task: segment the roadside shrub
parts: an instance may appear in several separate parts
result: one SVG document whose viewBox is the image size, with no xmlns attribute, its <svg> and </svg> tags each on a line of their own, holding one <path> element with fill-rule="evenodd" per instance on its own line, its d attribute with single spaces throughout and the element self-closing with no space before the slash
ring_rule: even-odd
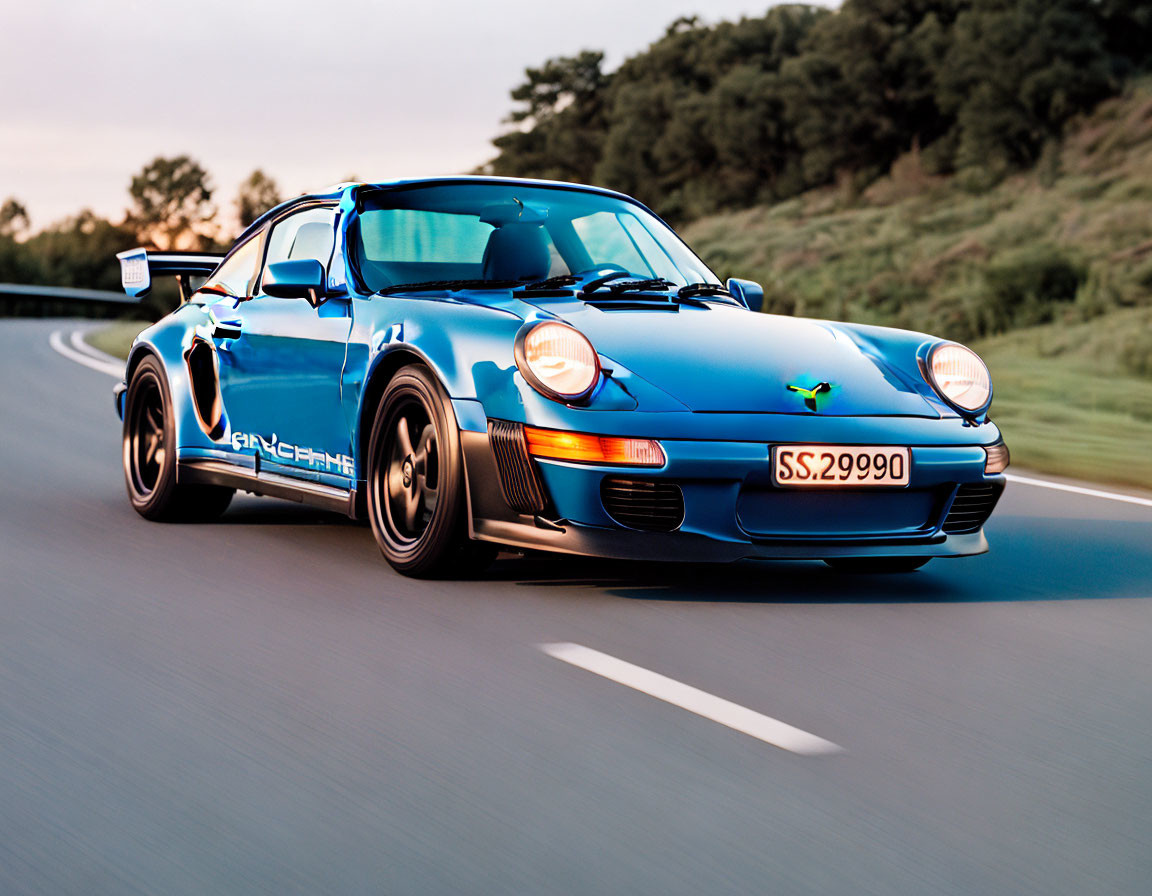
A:
<svg viewBox="0 0 1152 896">
<path fill-rule="evenodd" d="M 1116 282 L 1111 265 L 1105 264 L 1098 264 L 1091 267 L 1084 282 L 1077 293 L 1076 301 L 1080 320 L 1089 320 L 1130 302 L 1125 301 L 1123 293 Z"/>
<path fill-rule="evenodd" d="M 1120 364 L 1125 371 L 1136 376 L 1147 378 L 1152 378 L 1152 331 L 1140 328 L 1127 334 L 1120 342 L 1119 355 Z"/>
<path fill-rule="evenodd" d="M 1057 248 L 1050 246 L 1034 246 L 1006 253 L 985 269 L 979 328 L 983 334 L 999 332 L 1014 327 L 1027 326 L 1050 321 L 1059 305 L 1073 302 L 1087 276 L 1087 268 Z"/>
<path fill-rule="evenodd" d="M 1152 258 L 1150 258 L 1138 266 L 1135 271 L 1135 281 L 1142 290 L 1148 293 L 1152 293 Z"/>
</svg>

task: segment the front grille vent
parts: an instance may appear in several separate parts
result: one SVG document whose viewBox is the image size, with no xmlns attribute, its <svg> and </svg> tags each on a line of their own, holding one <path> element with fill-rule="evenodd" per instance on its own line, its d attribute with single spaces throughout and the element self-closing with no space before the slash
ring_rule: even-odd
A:
<svg viewBox="0 0 1152 896">
<path fill-rule="evenodd" d="M 999 492 L 993 484 L 966 484 L 960 486 L 943 525 L 944 532 L 951 534 L 965 534 L 977 532 L 990 516 L 998 500 Z"/>
<path fill-rule="evenodd" d="M 605 477 L 601 484 L 601 496 L 605 509 L 612 518 L 623 526 L 646 531 L 669 532 L 679 527 L 684 520 L 684 503 L 682 491 L 678 485 L 660 480 L 617 477 Z"/>
<path fill-rule="evenodd" d="M 489 420 L 489 437 L 496 463 L 502 494 L 509 505 L 518 512 L 536 514 L 544 510 L 543 490 L 537 476 L 536 472 L 528 453 L 522 424 L 500 420 Z"/>
</svg>

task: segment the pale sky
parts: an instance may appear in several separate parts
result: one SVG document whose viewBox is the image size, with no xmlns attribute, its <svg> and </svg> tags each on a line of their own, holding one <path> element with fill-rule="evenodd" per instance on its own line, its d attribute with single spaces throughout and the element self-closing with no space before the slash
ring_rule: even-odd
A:
<svg viewBox="0 0 1152 896">
<path fill-rule="evenodd" d="M 25 203 L 36 229 L 87 206 L 118 221 L 126 205 L 129 178 L 156 155 L 190 154 L 210 172 L 222 218 L 232 219 L 237 185 L 256 167 L 275 177 L 285 196 L 318 188 L 353 175 L 366 179 L 467 172 L 494 155 L 490 142 L 511 108 L 509 90 L 521 81 L 525 67 L 587 48 L 605 50 L 610 69 L 657 38 L 677 16 L 697 14 L 707 23 L 763 14 L 772 0 L 583 0 L 561 3 L 531 0 L 372 2 L 365 0 L 100 0 L 5 0 L 0 7 L 0 85 L 0 201 L 12 194 Z"/>
</svg>

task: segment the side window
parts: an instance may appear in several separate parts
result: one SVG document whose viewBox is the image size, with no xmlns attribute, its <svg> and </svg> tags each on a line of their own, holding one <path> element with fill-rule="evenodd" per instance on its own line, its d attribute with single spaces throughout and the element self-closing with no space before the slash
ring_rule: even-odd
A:
<svg viewBox="0 0 1152 896">
<path fill-rule="evenodd" d="M 222 292 L 234 297 L 246 297 L 251 295 L 250 286 L 253 280 L 259 258 L 260 235 L 258 234 L 251 238 L 241 247 L 220 267 L 209 277 L 205 289 L 211 292 Z"/>
<path fill-rule="evenodd" d="M 269 237 L 265 265 L 289 260 L 310 259 L 319 260 L 327 270 L 334 246 L 334 210 L 330 208 L 312 208 L 289 216 L 274 225 Z"/>
</svg>

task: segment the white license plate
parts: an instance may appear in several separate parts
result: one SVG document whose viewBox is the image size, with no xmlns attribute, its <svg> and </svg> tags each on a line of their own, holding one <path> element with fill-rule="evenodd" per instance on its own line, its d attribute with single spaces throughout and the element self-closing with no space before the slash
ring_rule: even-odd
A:
<svg viewBox="0 0 1152 896">
<path fill-rule="evenodd" d="M 909 483 L 911 460 L 911 449 L 906 447 L 876 446 L 783 445 L 773 448 L 773 481 L 781 487 L 840 487 L 905 486 Z"/>
</svg>

